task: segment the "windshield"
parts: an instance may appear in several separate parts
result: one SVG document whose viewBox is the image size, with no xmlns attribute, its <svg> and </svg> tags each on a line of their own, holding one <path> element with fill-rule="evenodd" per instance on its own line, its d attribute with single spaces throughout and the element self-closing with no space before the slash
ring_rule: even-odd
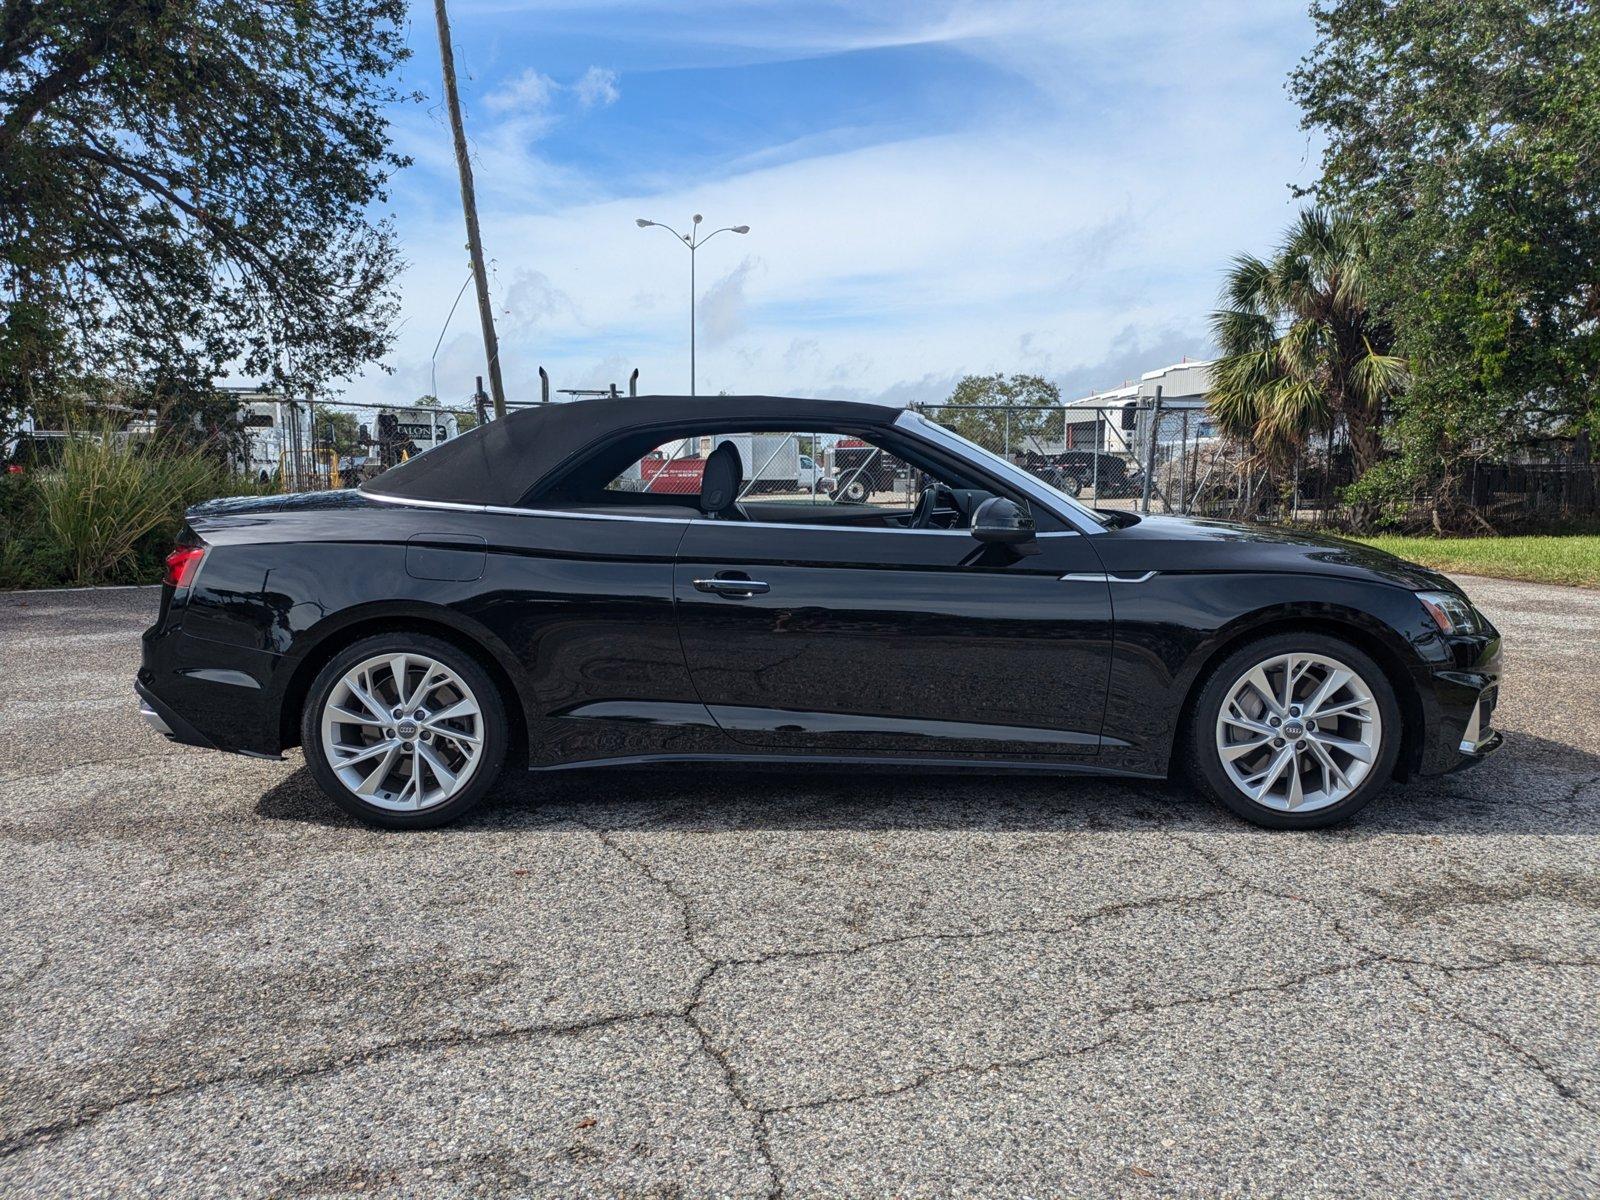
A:
<svg viewBox="0 0 1600 1200">
<path fill-rule="evenodd" d="M 1109 526 L 1107 519 L 1087 508 L 1080 502 L 1039 476 L 1016 465 L 980 445 L 919 413 L 907 410 L 895 421 L 897 425 L 912 427 L 931 440 L 979 461 L 991 473 L 1020 486 L 1025 493 L 1041 493 L 1062 510 L 1080 517 L 1086 522 L 1102 528 Z"/>
</svg>

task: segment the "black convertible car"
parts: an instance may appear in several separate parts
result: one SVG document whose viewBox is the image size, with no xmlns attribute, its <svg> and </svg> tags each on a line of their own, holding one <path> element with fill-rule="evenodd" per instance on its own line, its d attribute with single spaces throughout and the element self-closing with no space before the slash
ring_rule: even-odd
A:
<svg viewBox="0 0 1600 1200">
<path fill-rule="evenodd" d="M 914 413 L 866 404 L 757 397 L 594 400 L 520 411 L 426 452 L 353 491 L 215 502 L 194 508 L 169 564 L 157 622 L 146 634 L 136 686 L 148 723 L 179 742 L 272 758 L 298 743 L 318 783 L 345 809 L 383 826 L 435 826 L 471 810 L 509 762 L 535 770 L 664 763 L 820 763 L 1061 772 L 1186 780 L 1258 824 L 1297 828 L 1330 824 L 1362 808 L 1394 777 L 1444 772 L 1492 752 L 1500 636 L 1446 577 L 1334 538 L 1185 519 L 1092 512 L 1023 470 Z M 915 491 L 855 504 L 815 492 L 746 495 L 748 446 L 784 447 L 780 432 L 809 447 L 858 438 L 904 464 Z M 699 479 L 699 493 L 654 493 L 639 464 L 670 461 Z"/>
</svg>

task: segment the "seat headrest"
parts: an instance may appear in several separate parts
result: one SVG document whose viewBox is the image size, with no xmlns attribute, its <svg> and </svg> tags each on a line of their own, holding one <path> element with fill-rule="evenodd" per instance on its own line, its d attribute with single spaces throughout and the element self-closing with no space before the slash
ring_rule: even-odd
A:
<svg viewBox="0 0 1600 1200">
<path fill-rule="evenodd" d="M 725 442 L 716 447 L 707 458 L 703 471 L 699 507 L 704 514 L 719 513 L 731 507 L 737 499 L 742 481 L 742 464 L 736 445 Z"/>
</svg>

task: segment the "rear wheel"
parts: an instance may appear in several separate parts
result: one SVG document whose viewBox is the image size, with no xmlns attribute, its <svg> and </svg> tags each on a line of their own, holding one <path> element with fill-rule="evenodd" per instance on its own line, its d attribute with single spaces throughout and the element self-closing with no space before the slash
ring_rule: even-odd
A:
<svg viewBox="0 0 1600 1200">
<path fill-rule="evenodd" d="M 1389 781 L 1397 759 L 1401 732 L 1399 708 L 1387 676 L 1367 654 L 1341 639 L 1319 634 L 1284 634 L 1262 639 L 1240 648 L 1216 668 L 1201 689 L 1187 733 L 1186 763 L 1191 780 L 1232 812 L 1257 824 L 1274 828 L 1313 828 L 1339 823 L 1370 803 Z"/>
<path fill-rule="evenodd" d="M 334 657 L 314 680 L 302 718 L 302 743 L 308 764 L 319 785 L 342 809 L 371 823 L 392 828 L 431 828 L 456 820 L 477 806 L 493 784 L 505 758 L 508 730 L 503 701 L 492 679 L 474 658 L 448 642 L 423 634 L 395 633 L 363 638 Z"/>
</svg>

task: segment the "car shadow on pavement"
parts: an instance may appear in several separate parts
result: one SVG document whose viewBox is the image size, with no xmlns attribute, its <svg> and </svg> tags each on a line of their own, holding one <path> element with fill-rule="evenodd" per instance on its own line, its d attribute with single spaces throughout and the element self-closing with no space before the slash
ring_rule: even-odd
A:
<svg viewBox="0 0 1600 1200">
<path fill-rule="evenodd" d="M 791 766 L 773 770 L 729 769 L 687 764 L 645 769 L 576 770 L 549 774 L 509 774 L 495 788 L 481 810 L 447 829 L 463 833 L 572 824 L 611 829 L 695 832 L 784 830 L 1209 831 L 1250 828 L 1179 783 L 1070 776 L 997 775 L 844 769 L 822 765 L 800 774 Z M 1490 761 L 1472 770 L 1394 787 L 1338 831 L 1343 837 L 1394 834 L 1600 834 L 1600 755 L 1520 732 Z M 255 807 L 263 818 L 337 827 L 361 825 L 326 799 L 303 767 L 263 795 Z"/>
</svg>

